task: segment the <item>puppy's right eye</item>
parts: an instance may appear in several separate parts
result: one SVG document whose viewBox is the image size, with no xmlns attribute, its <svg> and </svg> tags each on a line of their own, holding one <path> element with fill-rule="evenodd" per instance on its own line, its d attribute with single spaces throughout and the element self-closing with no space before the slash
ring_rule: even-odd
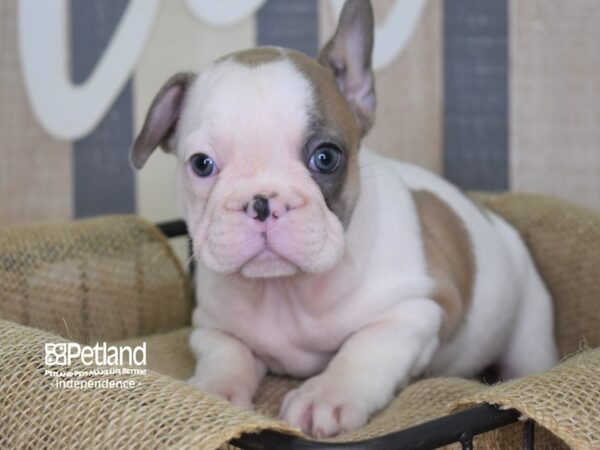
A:
<svg viewBox="0 0 600 450">
<path fill-rule="evenodd" d="M 213 160 L 207 155 L 202 153 L 199 153 L 192 156 L 190 160 L 191 167 L 193 171 L 197 176 L 202 177 L 206 177 L 210 176 L 214 174 L 216 170 L 216 166 Z"/>
</svg>

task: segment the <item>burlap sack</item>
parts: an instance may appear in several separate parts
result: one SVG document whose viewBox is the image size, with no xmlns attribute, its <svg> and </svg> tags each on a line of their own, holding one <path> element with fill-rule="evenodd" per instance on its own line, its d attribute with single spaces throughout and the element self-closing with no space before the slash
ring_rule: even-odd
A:
<svg viewBox="0 0 600 450">
<path fill-rule="evenodd" d="M 170 330 L 190 323 L 191 293 L 189 281 L 163 235 L 152 225 L 140 219 L 129 216 L 114 216 L 63 224 L 24 226 L 0 229 L 0 318 L 47 330 L 78 341 L 112 340 Z"/>
<path fill-rule="evenodd" d="M 185 386 L 181 381 L 193 373 L 194 360 L 187 346 L 188 328 L 126 341 L 134 344 L 146 340 L 149 350 L 148 366 L 154 371 L 139 380 L 142 384 L 130 391 L 64 391 L 51 386 L 43 375 L 42 342 L 57 339 L 48 334 L 7 322 L 0 322 L 0 381 L 2 388 L 0 399 L 0 446 L 8 448 L 49 446 L 63 448 L 77 444 L 87 447 L 118 448 L 216 448 L 242 433 L 268 428 L 294 432 L 287 426 L 267 417 L 276 415 L 282 396 L 298 381 L 268 376 L 256 396 L 257 412 L 248 412 Z M 536 449 L 565 448 L 565 443 L 576 449 L 600 449 L 600 350 L 589 350 L 569 359 L 550 371 L 491 387 L 473 381 L 449 378 L 436 378 L 419 381 L 402 391 L 392 403 L 360 430 L 337 437 L 334 441 L 353 441 L 381 435 L 438 417 L 460 408 L 482 402 L 490 402 L 516 408 L 542 426 L 536 427 Z M 570 353 L 577 350 L 584 339 L 589 347 L 600 347 L 599 314 L 600 285 L 597 281 L 600 258 L 600 215 L 556 200 L 535 196 L 509 194 L 498 196 L 477 196 L 479 200 L 508 219 L 521 230 L 556 301 L 558 343 L 563 352 Z M 521 446 L 522 430 L 518 424 L 478 436 L 475 448 L 494 449 L 513 449 Z"/>
</svg>

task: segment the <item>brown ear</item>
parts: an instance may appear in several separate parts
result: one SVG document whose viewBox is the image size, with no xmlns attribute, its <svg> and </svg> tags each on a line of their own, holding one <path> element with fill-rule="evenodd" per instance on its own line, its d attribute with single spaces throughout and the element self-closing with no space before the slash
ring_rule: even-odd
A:
<svg viewBox="0 0 600 450">
<path fill-rule="evenodd" d="M 372 56 L 374 37 L 374 22 L 372 6 L 370 0 L 347 0 L 343 8 L 335 34 L 323 48 L 317 58 L 319 62 L 332 70 L 341 91 L 349 102 L 359 125 L 363 136 L 369 131 L 373 123 L 376 103 L 374 83 L 374 76 L 372 70 Z"/>
<path fill-rule="evenodd" d="M 178 73 L 170 78 L 162 87 L 155 97 L 150 107 L 141 130 L 134 143 L 130 153 L 131 164 L 137 169 L 141 169 L 157 146 L 161 146 L 165 152 L 169 152 L 173 150 L 176 127 L 181 112 L 184 99 L 188 88 L 195 78 L 195 73 Z"/>
</svg>

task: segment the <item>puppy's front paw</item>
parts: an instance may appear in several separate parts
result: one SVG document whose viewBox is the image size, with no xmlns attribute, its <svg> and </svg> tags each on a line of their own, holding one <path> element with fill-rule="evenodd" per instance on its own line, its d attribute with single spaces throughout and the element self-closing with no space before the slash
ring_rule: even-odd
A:
<svg viewBox="0 0 600 450">
<path fill-rule="evenodd" d="M 241 407 L 248 409 L 253 409 L 252 396 L 250 393 L 239 380 L 232 379 L 228 380 L 224 379 L 219 379 L 207 378 L 196 375 L 188 379 L 188 383 L 200 390 L 217 395 Z"/>
<path fill-rule="evenodd" d="M 298 388 L 289 392 L 282 403 L 280 414 L 281 418 L 290 424 L 299 427 L 306 433 L 319 438 L 333 436 L 341 432 L 353 430 L 365 424 L 368 418 L 367 406 L 359 397 L 351 384 L 341 382 L 325 374 L 321 374 L 308 380 Z"/>
</svg>

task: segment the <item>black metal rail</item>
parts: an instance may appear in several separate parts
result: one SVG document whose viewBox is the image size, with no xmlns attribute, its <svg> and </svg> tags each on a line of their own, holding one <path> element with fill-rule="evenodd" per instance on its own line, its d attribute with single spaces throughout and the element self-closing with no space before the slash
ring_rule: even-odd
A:
<svg viewBox="0 0 600 450">
<path fill-rule="evenodd" d="M 171 238 L 183 236 L 187 235 L 187 226 L 183 220 L 175 220 L 171 221 L 157 223 L 156 225 L 160 230 L 167 238 Z"/>
<path fill-rule="evenodd" d="M 492 405 L 484 404 L 405 429 L 375 438 L 349 443 L 330 443 L 318 442 L 269 430 L 258 433 L 244 434 L 239 438 L 231 441 L 231 444 L 243 450 L 384 450 L 428 450 L 459 442 L 464 450 L 472 450 L 474 436 L 517 422 L 520 416 L 519 411 L 512 409 L 504 410 Z M 187 234 L 187 228 L 182 219 L 156 224 L 167 238 L 179 237 Z M 534 450 L 534 422 L 527 420 L 523 426 L 523 449 Z M 193 274 L 193 265 L 190 270 Z"/>
<path fill-rule="evenodd" d="M 236 440 L 231 441 L 231 444 L 244 450 L 325 450 L 329 449 L 342 450 L 408 450 L 418 450 L 433 449 L 458 442 L 462 444 L 463 449 L 473 449 L 473 438 L 480 434 L 517 422 L 520 415 L 515 409 L 503 410 L 495 406 L 484 404 L 399 431 L 375 438 L 349 443 L 326 443 L 312 441 L 272 431 L 266 431 L 256 434 L 247 434 Z M 532 448 L 533 435 L 528 435 L 527 431 L 534 424 L 525 421 L 525 449 Z"/>
</svg>

